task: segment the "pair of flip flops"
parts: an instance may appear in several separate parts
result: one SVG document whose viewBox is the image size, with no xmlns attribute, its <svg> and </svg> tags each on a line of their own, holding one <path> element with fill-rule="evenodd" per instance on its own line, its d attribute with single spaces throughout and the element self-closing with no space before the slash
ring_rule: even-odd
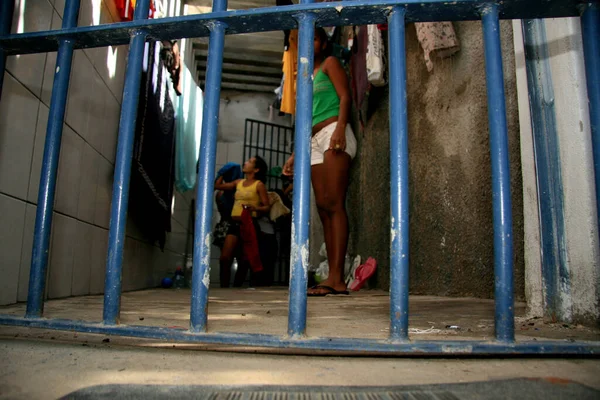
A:
<svg viewBox="0 0 600 400">
<path fill-rule="evenodd" d="M 362 288 L 369 278 L 373 276 L 376 270 L 377 264 L 375 258 L 369 257 L 364 264 L 357 267 L 352 273 L 353 279 L 348 285 L 348 290 L 357 291 Z M 309 289 L 315 290 L 319 289 L 324 290 L 318 293 L 308 293 L 307 296 L 321 297 L 329 295 L 348 295 L 349 291 L 347 290 L 339 291 L 329 286 L 320 284 L 312 287 Z"/>
<path fill-rule="evenodd" d="M 374 275 L 376 268 L 377 264 L 375 258 L 369 257 L 364 264 L 360 265 L 352 274 L 354 279 L 348 284 L 348 289 L 355 291 L 359 291 L 364 285 L 370 277 Z"/>
</svg>

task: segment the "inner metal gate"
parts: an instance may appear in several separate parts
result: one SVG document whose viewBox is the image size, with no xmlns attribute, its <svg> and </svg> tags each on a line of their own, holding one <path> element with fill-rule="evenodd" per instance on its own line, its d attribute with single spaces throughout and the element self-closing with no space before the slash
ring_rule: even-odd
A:
<svg viewBox="0 0 600 400">
<path fill-rule="evenodd" d="M 506 118 L 499 26 L 499 19 L 525 19 L 581 16 L 595 164 L 597 199 L 600 184 L 600 8 L 598 0 L 458 0 L 450 2 L 442 0 L 359 0 L 314 4 L 309 0 L 302 0 L 298 5 L 226 12 L 227 0 L 214 0 L 212 13 L 147 21 L 149 0 L 138 0 L 133 22 L 85 27 L 76 27 L 80 0 L 66 0 L 62 30 L 9 35 L 12 2 L 0 1 L 0 78 L 4 75 L 6 55 L 58 51 L 40 184 L 26 316 L 22 317 L 0 315 L 0 324 L 67 330 L 191 342 L 342 351 L 362 351 L 401 354 L 600 354 L 600 342 L 515 342 L 514 328 L 511 203 Z M 405 22 L 454 21 L 482 19 L 487 84 L 492 172 L 495 269 L 495 341 L 411 341 L 408 335 L 408 281 L 409 247 L 408 169 Z M 310 190 L 310 145 L 312 110 L 313 39 L 315 26 L 374 24 L 389 23 L 391 171 L 391 256 L 390 335 L 387 340 L 306 337 L 307 286 Z M 295 176 L 288 328 L 286 337 L 263 335 L 207 332 L 211 220 L 222 60 L 225 34 L 293 29 L 299 28 Z M 133 141 L 144 44 L 146 40 L 189 38 L 210 36 L 195 225 L 193 279 L 189 330 L 120 325 L 121 274 Z M 42 318 L 43 299 L 59 152 L 73 49 L 130 44 L 121 112 L 113 191 L 102 323 Z"/>
</svg>

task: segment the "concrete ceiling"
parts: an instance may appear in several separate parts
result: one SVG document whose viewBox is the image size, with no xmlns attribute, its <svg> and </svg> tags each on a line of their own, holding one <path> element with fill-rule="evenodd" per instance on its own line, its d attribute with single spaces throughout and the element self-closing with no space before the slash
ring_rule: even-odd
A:
<svg viewBox="0 0 600 400">
<path fill-rule="evenodd" d="M 227 35 L 225 40 L 222 81 L 222 90 L 235 90 L 255 92 L 267 92 L 272 93 L 280 84 L 282 76 L 283 32 L 279 31 L 247 34 Z M 195 38 L 194 43 L 194 53 L 197 63 L 197 71 L 200 84 L 203 89 L 205 77 L 208 48 L 208 38 Z M 229 0 L 227 9 L 245 9 L 274 6 L 276 0 Z M 190 10 L 200 13 L 210 12 L 212 1 L 208 0 L 187 0 L 187 5 L 195 7 Z"/>
</svg>

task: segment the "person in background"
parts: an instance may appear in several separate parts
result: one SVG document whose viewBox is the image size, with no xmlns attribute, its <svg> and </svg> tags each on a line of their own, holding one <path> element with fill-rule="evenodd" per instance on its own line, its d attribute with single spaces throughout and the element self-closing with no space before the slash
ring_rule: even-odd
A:
<svg viewBox="0 0 600 400">
<path fill-rule="evenodd" d="M 246 257 L 239 257 L 241 253 L 242 225 L 242 213 L 245 209 L 251 213 L 256 235 L 259 236 L 260 229 L 256 220 L 260 215 L 268 212 L 270 208 L 269 200 L 264 182 L 268 168 L 266 162 L 260 157 L 256 156 L 246 161 L 241 169 L 245 177 L 228 183 L 223 182 L 223 177 L 218 178 L 215 184 L 215 190 L 230 191 L 235 191 L 234 202 L 231 213 L 231 223 L 224 242 L 220 258 L 220 273 L 221 287 L 230 287 L 231 267 L 234 257 L 238 258 L 238 268 L 234 281 L 234 286 L 238 287 L 242 285 L 245 280 L 248 268 L 248 263 L 242 260 L 250 255 L 245 254 Z M 251 249 L 258 254 L 259 248 Z"/>
</svg>

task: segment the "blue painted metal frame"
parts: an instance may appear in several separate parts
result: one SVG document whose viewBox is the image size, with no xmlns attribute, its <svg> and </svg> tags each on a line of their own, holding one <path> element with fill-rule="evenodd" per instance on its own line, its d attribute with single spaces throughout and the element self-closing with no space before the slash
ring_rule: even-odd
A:
<svg viewBox="0 0 600 400">
<path fill-rule="evenodd" d="M 105 283 L 103 318 L 105 324 L 118 324 L 120 309 L 123 250 L 125 239 L 131 170 L 139 94 L 145 44 L 147 33 L 142 30 L 133 30 L 131 34 L 131 40 L 126 73 L 119 129 L 111 207 L 111 215 L 109 228 L 108 249 Z M 138 0 L 134 14 L 134 20 L 148 19 L 150 0 Z"/>
<path fill-rule="evenodd" d="M 224 33 L 226 26 L 223 22 L 216 21 L 211 28 L 206 79 L 206 88 L 203 113 L 199 171 L 196 206 L 192 288 L 190 326 L 190 332 L 205 332 L 207 323 L 208 294 L 210 278 L 211 225 L 212 219 L 212 195 L 214 190 L 216 149 L 217 145 L 220 93 L 224 40 Z M 227 9 L 227 0 L 213 0 L 213 12 L 219 12 Z"/>
<path fill-rule="evenodd" d="M 327 26 L 355 24 L 386 23 L 391 6 L 401 5 L 406 11 L 405 22 L 480 20 L 482 8 L 489 4 L 497 4 L 500 19 L 541 18 L 579 16 L 580 0 L 515 0 L 509 1 L 467 0 L 446 1 L 438 0 L 407 0 L 403 1 L 389 0 L 355 0 L 328 3 L 304 4 L 282 7 L 270 7 L 246 10 L 227 11 L 151 20 L 109 24 L 56 31 L 36 32 L 9 36 L 0 38 L 0 48 L 4 48 L 8 54 L 23 54 L 56 51 L 58 41 L 64 37 L 71 37 L 74 42 L 75 49 L 123 44 L 129 43 L 131 30 L 145 30 L 150 38 L 173 39 L 209 36 L 212 24 L 218 21 L 226 24 L 225 34 L 230 34 L 293 29 L 297 28 L 297 16 L 310 11 L 316 15 L 317 26 Z M 599 2 L 595 0 L 589 3 Z"/>
<path fill-rule="evenodd" d="M 523 20 L 523 33 L 533 137 L 540 219 L 540 232 L 542 271 L 544 290 L 545 312 L 547 316 L 555 318 L 560 315 L 560 301 L 559 290 L 570 287 L 566 259 L 562 175 L 560 169 L 560 154 L 554 102 L 554 95 L 544 19 Z M 559 279 L 564 283 L 559 287 Z"/>
<path fill-rule="evenodd" d="M 11 27 L 12 23 L 12 19 L 14 7 L 14 2 L 10 1 L 4 1 L 0 3 L 0 37 L 5 36 L 10 34 Z M 1 98 L 7 55 L 4 49 L 0 47 L 0 100 Z"/>
<path fill-rule="evenodd" d="M 294 153 L 294 185 L 292 219 L 292 230 L 290 264 L 290 279 L 288 329 L 288 334 L 292 337 L 300 337 L 304 335 L 306 330 L 307 296 L 306 290 L 308 278 L 309 256 L 309 242 L 311 165 L 312 107 L 313 86 L 315 15 L 311 13 L 303 13 L 298 15 L 299 30 L 298 49 L 296 121 Z M 313 0 L 302 0 L 304 5 Z"/>
<path fill-rule="evenodd" d="M 391 263 L 390 294 L 390 338 L 400 340 L 408 340 L 409 282 L 409 196 L 408 151 L 408 124 L 407 105 L 405 35 L 405 9 L 396 5 L 392 10 L 389 17 L 389 56 L 391 68 L 389 72 L 390 100 L 390 140 L 391 154 L 390 158 L 391 200 L 391 250 L 390 259 Z"/>
<path fill-rule="evenodd" d="M 273 335 L 223 333 L 195 333 L 187 330 L 142 326 L 113 325 L 56 319 L 52 320 L 41 318 L 27 319 L 11 316 L 0 316 L 0 325 L 10 325 L 101 334 L 155 339 L 163 341 L 219 345 L 284 349 L 319 350 L 319 355 L 325 352 L 380 353 L 390 355 L 408 355 L 418 356 L 429 355 L 456 356 L 491 355 L 579 355 L 596 356 L 600 355 L 600 342 L 533 341 L 513 343 L 494 341 L 403 341 L 345 338 L 323 338 L 285 337 Z"/>
<path fill-rule="evenodd" d="M 496 340 L 510 342 L 514 341 L 513 265 L 512 218 L 510 182 L 510 170 L 508 146 L 508 134 L 506 118 L 503 71 L 498 7 L 493 4 L 486 7 L 483 11 L 483 25 L 489 123 L 492 171 L 492 182 L 494 234 L 495 296 L 495 320 Z"/>
<path fill-rule="evenodd" d="M 7 54 L 26 54 L 59 49 L 40 188 L 27 312 L 25 317 L 0 315 L 0 325 L 12 325 L 213 344 L 342 351 L 379 352 L 390 354 L 591 354 L 600 355 L 600 342 L 514 342 L 514 310 L 512 272 L 512 225 L 506 117 L 499 26 L 499 18 L 529 18 L 578 16 L 580 0 L 524 0 L 502 1 L 458 0 L 354 1 L 312 4 L 307 0 L 295 6 L 226 12 L 226 0 L 214 0 L 213 13 L 146 21 L 149 0 L 139 0 L 133 22 L 79 28 L 75 27 L 79 0 L 68 0 L 62 29 L 57 31 L 6 35 L 9 18 L 5 15 L 0 22 L 0 68 Z M 491 342 L 471 341 L 408 341 L 408 136 L 406 86 L 405 22 L 483 19 L 492 169 L 496 291 L 496 340 Z M 307 279 L 310 166 L 310 146 L 314 26 L 342 25 L 386 22 L 390 18 L 390 118 L 392 186 L 392 274 L 390 339 L 386 340 L 320 338 L 306 338 L 306 283 Z M 298 26 L 300 30 L 296 144 L 296 189 L 294 194 L 292 268 L 289 305 L 288 337 L 246 334 L 206 333 L 209 278 L 211 204 L 217 132 L 224 34 L 290 29 Z M 144 44 L 147 39 L 208 36 L 210 40 L 206 97 L 202 133 L 194 257 L 194 273 L 189 331 L 152 327 L 118 325 L 122 261 L 133 142 Z M 131 41 L 122 106 L 111 214 L 103 323 L 97 323 L 41 318 L 54 190 L 71 61 L 73 49 L 122 44 Z M 599 156 L 598 119 L 599 58 L 598 37 L 598 1 L 593 1 L 583 7 L 584 42 L 596 162 Z"/>
<path fill-rule="evenodd" d="M 71 38 L 65 37 L 60 40 L 57 57 L 50 105 L 38 198 L 30 274 L 29 279 L 28 295 L 26 317 L 41 317 L 43 310 L 44 296 L 54 202 L 58 166 L 66 104 L 74 47 Z M 73 28 L 77 23 L 80 4 L 80 0 L 66 0 L 62 25 L 63 29 Z"/>
<path fill-rule="evenodd" d="M 598 226 L 600 227 L 600 38 L 600 4 L 589 2 L 583 8 L 583 13 L 581 18 L 587 87 L 589 103 L 592 140 L 594 159 L 597 207 Z M 598 232 L 600 236 L 600 228 Z"/>
</svg>

